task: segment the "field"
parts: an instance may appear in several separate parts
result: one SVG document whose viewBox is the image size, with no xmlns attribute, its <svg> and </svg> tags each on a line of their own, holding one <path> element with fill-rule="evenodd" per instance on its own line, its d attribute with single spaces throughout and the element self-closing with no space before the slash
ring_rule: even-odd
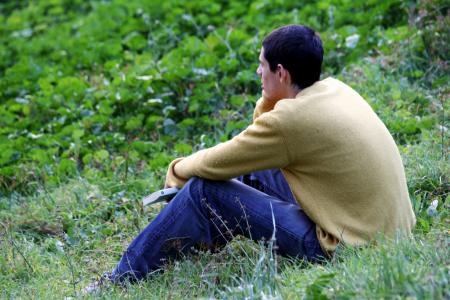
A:
<svg viewBox="0 0 450 300">
<path fill-rule="evenodd" d="M 449 70 L 449 6 L 446 1 L 346 0 L 290 1 L 243 0 L 219 1 L 205 0 L 191 1 L 113 0 L 109 1 L 57 0 L 29 1 L 4 1 L 0 3 L 0 297 L 7 299 L 39 298 L 46 299 L 78 298 L 82 288 L 105 272 L 112 269 L 133 237 L 155 217 L 162 205 L 144 209 L 140 203 L 143 196 L 162 187 L 167 165 L 172 159 L 229 139 L 250 124 L 254 105 L 260 94 L 259 79 L 255 73 L 262 38 L 276 27 L 293 23 L 309 25 L 319 32 L 325 46 L 324 77 L 333 76 L 347 83 L 363 96 L 387 126 L 398 145 L 406 171 L 410 196 L 417 219 L 412 239 L 385 240 L 381 236 L 374 244 L 360 249 L 340 247 L 331 261 L 315 265 L 274 255 L 270 245 L 258 244 L 238 237 L 218 253 L 202 252 L 168 264 L 165 270 L 140 283 L 123 288 L 110 286 L 85 298 L 137 298 L 188 299 L 193 298 L 248 299 L 450 299 L 450 288 L 448 148 Z"/>
</svg>

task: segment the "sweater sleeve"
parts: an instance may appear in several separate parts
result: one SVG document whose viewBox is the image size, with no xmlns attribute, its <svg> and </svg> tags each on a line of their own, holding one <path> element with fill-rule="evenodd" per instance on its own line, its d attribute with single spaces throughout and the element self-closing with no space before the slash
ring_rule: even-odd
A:
<svg viewBox="0 0 450 300">
<path fill-rule="evenodd" d="M 262 97 L 257 101 L 253 114 L 253 121 L 261 115 L 266 112 L 271 111 L 274 107 L 274 103 L 270 103 L 269 101 Z"/>
<path fill-rule="evenodd" d="M 272 168 L 281 168 L 289 164 L 288 153 L 278 119 L 274 114 L 264 114 L 259 117 L 248 127 L 242 132 L 229 141 L 222 143 L 210 148 L 199 151 L 177 162 L 173 167 L 174 175 L 179 178 L 188 179 L 194 176 L 215 180 L 225 180 L 254 171 Z"/>
</svg>

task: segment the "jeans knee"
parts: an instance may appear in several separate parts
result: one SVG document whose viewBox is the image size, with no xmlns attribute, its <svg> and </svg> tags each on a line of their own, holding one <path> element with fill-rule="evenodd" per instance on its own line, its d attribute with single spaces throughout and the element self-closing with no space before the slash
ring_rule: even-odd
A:
<svg viewBox="0 0 450 300">
<path fill-rule="evenodd" d="M 188 181 L 183 188 L 182 192 L 186 193 L 189 199 L 196 204 L 200 204 L 203 206 L 207 203 L 212 206 L 221 196 L 235 192 L 231 185 L 231 181 L 219 181 L 207 179 L 196 177 L 191 177 Z"/>
<path fill-rule="evenodd" d="M 197 177 L 193 177 L 188 180 L 188 181 L 184 186 L 180 192 L 181 192 L 188 194 L 183 198 L 189 199 L 193 202 L 200 202 L 201 199 L 204 198 L 203 193 L 203 186 L 205 179 Z"/>
<path fill-rule="evenodd" d="M 203 178 L 195 177 L 191 177 L 183 187 L 182 190 L 185 190 L 190 194 L 198 192 L 198 190 L 202 187 L 204 179 Z"/>
<path fill-rule="evenodd" d="M 228 183 L 225 181 L 218 181 L 196 177 L 191 177 L 183 188 L 187 194 L 190 202 L 195 206 L 200 207 L 206 207 L 208 208 L 216 205 L 216 200 L 218 200 L 218 194 L 225 192 L 227 189 L 226 184 Z"/>
</svg>

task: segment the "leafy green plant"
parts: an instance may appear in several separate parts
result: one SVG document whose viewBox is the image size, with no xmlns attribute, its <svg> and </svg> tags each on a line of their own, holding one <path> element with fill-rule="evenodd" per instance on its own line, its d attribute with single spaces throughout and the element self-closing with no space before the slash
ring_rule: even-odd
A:
<svg viewBox="0 0 450 300">
<path fill-rule="evenodd" d="M 160 207 L 144 210 L 138 199 L 162 186 L 167 165 L 172 159 L 229 139 L 249 124 L 254 104 L 260 94 L 256 68 L 262 38 L 276 27 L 292 23 L 308 24 L 320 33 L 325 45 L 324 77 L 335 76 L 349 84 L 364 97 L 387 126 L 397 143 L 405 165 L 410 196 L 417 221 L 413 240 L 387 241 L 381 238 L 373 245 L 359 249 L 342 248 L 331 261 L 318 265 L 277 257 L 270 247 L 238 238 L 217 253 L 204 252 L 167 264 L 165 272 L 126 289 L 108 287 L 92 297 L 115 298 L 284 298 L 288 299 L 309 298 L 419 298 L 448 299 L 448 291 L 448 180 L 448 45 L 448 4 L 444 1 L 359 1 L 323 0 L 300 3 L 291 0 L 187 1 L 116 0 L 110 1 L 53 0 L 49 1 L 8 1 L 0 3 L 0 274 L 1 298 L 53 298 L 78 297 L 82 287 L 105 271 L 110 271 L 133 236 L 158 214 Z"/>
<path fill-rule="evenodd" d="M 313 26 L 321 33 L 327 52 L 325 67 L 326 72 L 336 72 L 376 47 L 388 54 L 391 50 L 390 44 L 414 36 L 415 32 L 405 26 L 408 8 L 404 2 L 391 0 L 380 3 L 333 1 L 310 2 L 301 7 L 294 1 L 273 2 L 261 1 L 239 1 L 219 2 L 203 1 L 187 4 L 172 0 L 156 6 L 153 1 L 73 2 L 54 1 L 40 3 L 31 2 L 18 5 L 2 4 L 1 46 L 0 85 L 1 106 L 0 131 L 2 145 L 9 145 L 0 158 L 0 173 L 3 191 L 9 192 L 34 180 L 53 181 L 97 168 L 107 176 L 118 169 L 102 156 L 99 149 L 108 151 L 110 160 L 118 162 L 125 156 L 128 167 L 143 161 L 153 161 L 158 154 L 142 145 L 130 146 L 137 140 L 153 143 L 165 142 L 171 150 L 178 143 L 193 146 L 195 138 L 206 132 L 215 132 L 215 128 L 225 128 L 221 133 L 214 133 L 214 140 L 226 140 L 244 128 L 259 93 L 255 71 L 261 38 L 274 28 L 292 22 L 300 22 Z M 393 90 L 392 97 L 402 119 L 386 123 L 402 140 L 430 127 L 432 119 L 415 120 L 399 101 L 408 96 L 403 91 Z M 15 173 L 28 173 L 37 168 L 44 170 L 31 176 L 14 176 Z M 416 95 L 418 108 L 426 110 L 427 104 Z M 429 27 L 428 20 L 419 24 Z M 240 111 L 238 116 L 227 112 Z M 424 20 L 435 15 L 431 12 Z"/>
</svg>

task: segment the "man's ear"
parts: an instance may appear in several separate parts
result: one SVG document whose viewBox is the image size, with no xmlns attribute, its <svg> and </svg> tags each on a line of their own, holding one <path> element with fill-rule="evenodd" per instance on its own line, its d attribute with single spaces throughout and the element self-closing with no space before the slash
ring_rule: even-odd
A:
<svg viewBox="0 0 450 300">
<path fill-rule="evenodd" d="M 290 74 L 288 70 L 284 68 L 281 64 L 279 64 L 277 65 L 277 69 L 276 71 L 279 78 L 280 82 L 285 82 L 290 81 Z"/>
</svg>

